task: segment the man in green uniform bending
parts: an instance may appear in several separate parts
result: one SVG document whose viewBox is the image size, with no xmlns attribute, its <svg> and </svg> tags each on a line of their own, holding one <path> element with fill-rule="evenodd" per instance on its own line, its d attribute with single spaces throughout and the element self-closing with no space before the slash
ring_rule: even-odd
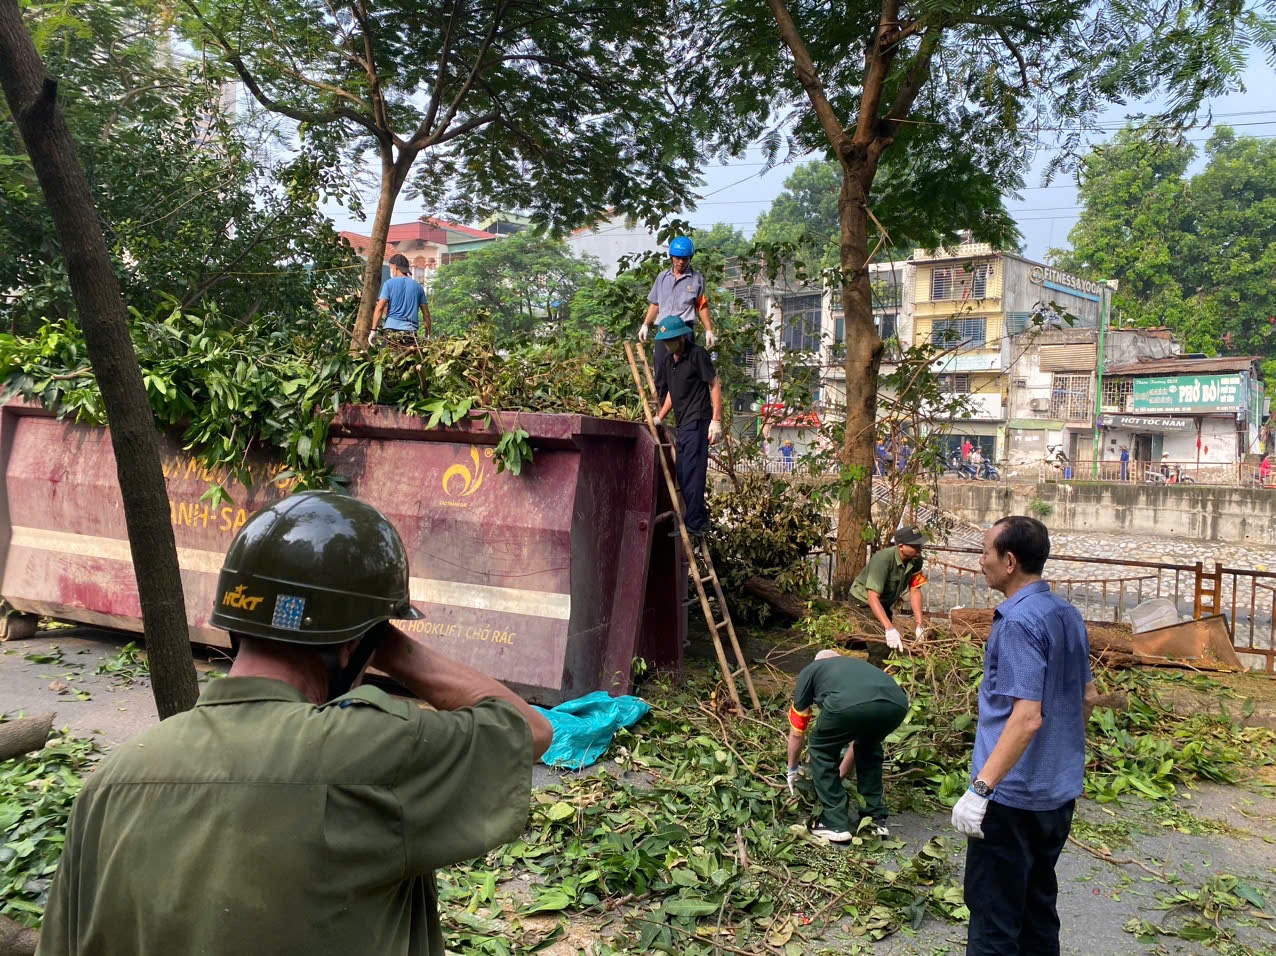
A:
<svg viewBox="0 0 1276 956">
<path fill-rule="evenodd" d="M 908 699 L 896 682 L 879 668 L 857 658 L 846 657 L 833 650 L 824 650 L 799 674 L 789 717 L 791 727 L 788 739 L 788 782 L 791 793 L 798 773 L 799 760 L 814 705 L 821 709 L 809 739 L 811 777 L 822 806 L 822 814 L 808 826 L 812 835 L 837 843 L 851 841 L 853 833 L 847 795 L 841 782 L 855 766 L 857 790 L 866 806 L 858 818 L 871 817 L 876 835 L 889 836 L 882 781 L 883 739 L 903 721 L 908 709 Z"/>
<path fill-rule="evenodd" d="M 893 623 L 893 608 L 902 594 L 907 591 L 916 626 L 915 635 L 919 641 L 924 635 L 922 612 L 922 586 L 925 582 L 921 552 L 925 538 L 915 527 L 903 526 L 894 535 L 895 545 L 877 552 L 853 582 L 851 590 L 852 603 L 870 612 L 885 630 L 886 647 L 876 641 L 869 644 L 868 661 L 879 668 L 885 662 L 888 649 L 899 651 L 903 649 L 902 638 Z"/>
<path fill-rule="evenodd" d="M 394 527 L 374 508 L 342 494 L 305 491 L 257 513 L 242 529 L 225 557 L 210 624 L 230 630 L 237 652 L 229 677 L 211 683 L 195 707 L 118 746 L 86 780 L 72 813 L 37 952 L 45 956 L 166 954 L 443 956 L 434 869 L 478 856 L 520 835 L 528 816 L 532 763 L 550 744 L 549 722 L 502 685 L 416 642 L 387 622 L 421 617 L 409 602 L 407 553 Z M 357 683 L 369 661 L 433 706 L 434 710 Z"/>
</svg>

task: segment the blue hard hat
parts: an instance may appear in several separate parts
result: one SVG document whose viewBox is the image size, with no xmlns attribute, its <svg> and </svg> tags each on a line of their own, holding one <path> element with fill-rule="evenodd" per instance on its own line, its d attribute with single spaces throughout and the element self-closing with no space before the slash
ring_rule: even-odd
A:
<svg viewBox="0 0 1276 956">
<path fill-rule="evenodd" d="M 685 236 L 681 236 L 673 239 L 670 245 L 669 252 L 670 256 L 685 257 L 691 257 L 694 253 L 694 245 L 691 239 Z"/>
<path fill-rule="evenodd" d="M 680 316 L 674 315 L 667 315 L 658 323 L 656 341 L 671 339 L 693 334 L 692 330 Z"/>
</svg>

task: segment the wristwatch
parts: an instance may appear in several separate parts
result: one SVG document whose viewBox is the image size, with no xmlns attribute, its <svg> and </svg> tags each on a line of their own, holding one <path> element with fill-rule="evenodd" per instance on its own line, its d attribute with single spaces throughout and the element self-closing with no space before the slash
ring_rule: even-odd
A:
<svg viewBox="0 0 1276 956">
<path fill-rule="evenodd" d="M 971 785 L 971 790 L 981 797 L 986 799 L 990 797 L 994 789 L 988 785 L 983 779 L 976 779 Z"/>
</svg>

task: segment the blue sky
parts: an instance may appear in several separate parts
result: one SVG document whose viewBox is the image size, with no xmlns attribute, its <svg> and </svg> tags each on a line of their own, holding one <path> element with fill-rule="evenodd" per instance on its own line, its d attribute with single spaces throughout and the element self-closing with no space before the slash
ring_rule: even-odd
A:
<svg viewBox="0 0 1276 956">
<path fill-rule="evenodd" d="M 789 164 L 765 170 L 759 150 L 754 150 L 724 166 L 710 166 L 703 171 L 702 200 L 689 218 L 696 227 L 707 227 L 716 222 L 730 223 L 751 235 L 757 218 L 783 189 L 783 182 L 793 170 Z M 1024 249 L 1029 258 L 1042 259 L 1049 248 L 1066 246 L 1068 233 L 1075 224 L 1080 212 L 1076 189 L 1069 177 L 1059 178 L 1044 186 L 1041 175 L 1050 153 L 1041 152 L 1020 197 L 1007 202 L 1024 236 Z M 1276 137 L 1276 101 L 1273 97 L 1276 75 L 1259 54 L 1253 55 L 1244 77 L 1245 90 L 1209 101 L 1217 124 L 1231 123 L 1239 134 Z M 1122 126 L 1127 116 L 1140 111 L 1137 105 L 1110 110 L 1099 122 L 1108 129 Z M 329 208 L 338 229 L 366 232 L 369 224 L 356 221 L 340 208 Z M 401 198 L 393 222 L 409 221 L 421 213 L 418 203 Z M 1187 138 L 1204 142 L 1211 132 L 1207 129 L 1189 131 Z M 375 203 L 375 194 L 368 195 L 369 218 Z M 1108 134 L 1097 133 L 1091 143 L 1102 142 Z"/>
</svg>

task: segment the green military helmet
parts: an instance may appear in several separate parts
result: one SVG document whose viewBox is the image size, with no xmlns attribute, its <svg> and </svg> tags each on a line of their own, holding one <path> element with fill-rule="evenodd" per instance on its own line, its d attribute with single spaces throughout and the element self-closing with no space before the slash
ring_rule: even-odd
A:
<svg viewBox="0 0 1276 956">
<path fill-rule="evenodd" d="M 407 552 L 398 533 L 385 516 L 368 504 L 336 491 L 308 491 L 294 494 L 255 514 L 238 533 L 224 559 L 210 625 L 252 637 L 319 646 L 339 644 L 357 637 L 387 619 L 419 620 L 422 616 L 410 603 Z"/>
</svg>

